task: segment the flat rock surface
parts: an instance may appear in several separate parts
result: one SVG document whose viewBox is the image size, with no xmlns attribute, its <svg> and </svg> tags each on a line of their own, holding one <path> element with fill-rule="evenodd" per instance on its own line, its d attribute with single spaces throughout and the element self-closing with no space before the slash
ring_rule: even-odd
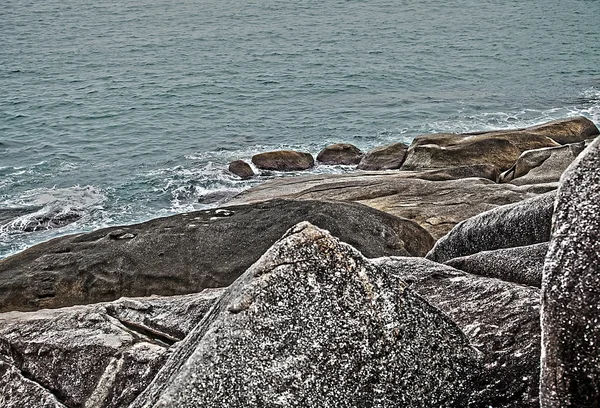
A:
<svg viewBox="0 0 600 408">
<path fill-rule="evenodd" d="M 90 233 L 61 237 L 35 246 L 13 256 L 0 261 L 0 312 L 12 310 L 34 310 L 46 307 L 59 307 L 113 300 L 123 296 L 173 295 L 197 292 L 208 287 L 223 287 L 229 285 L 262 255 L 289 228 L 299 222 L 307 220 L 331 232 L 356 247 L 369 257 L 397 255 L 424 256 L 433 245 L 434 241 L 430 234 L 413 222 L 396 217 L 360 204 L 316 201 L 275 200 L 270 202 L 202 211 L 156 219 L 140 224 L 102 229 Z"/>
<path fill-rule="evenodd" d="M 537 288 L 523 286 L 496 279 L 468 274 L 445 265 L 418 258 L 380 258 L 372 261 L 376 266 L 408 283 L 410 288 L 421 295 L 432 305 L 440 309 L 462 329 L 472 343 L 482 354 L 484 368 L 472 390 L 469 402 L 459 407 L 474 407 L 514 408 L 519 407 L 538 408 L 540 340 L 539 305 L 539 292 Z"/>
<path fill-rule="evenodd" d="M 396 275 L 383 273 L 353 248 L 308 223 L 301 223 L 293 228 L 231 286 L 219 302 L 178 348 L 152 383 L 131 407 L 183 407 L 215 406 L 226 407 L 261 406 L 323 407 L 464 407 L 473 376 L 477 376 L 478 364 L 475 352 L 455 324 L 411 290 Z"/>
</svg>

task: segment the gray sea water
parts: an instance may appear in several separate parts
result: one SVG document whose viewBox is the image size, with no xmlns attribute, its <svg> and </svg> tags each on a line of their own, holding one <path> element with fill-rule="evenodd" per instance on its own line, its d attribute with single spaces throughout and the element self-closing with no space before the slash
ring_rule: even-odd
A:
<svg viewBox="0 0 600 408">
<path fill-rule="evenodd" d="M 600 122 L 600 0 L 449 0 L 445 1 L 419 0 L 278 1 L 274 0 L 103 0 L 2 0 L 0 10 L 0 258 L 57 235 L 109 225 L 133 222 L 215 204 L 215 199 L 281 174 L 266 174 L 253 181 L 241 182 L 225 171 L 229 160 L 250 158 L 253 153 L 280 148 L 298 148 L 315 154 L 328 142 L 350 142 L 363 149 L 398 141 L 410 142 L 417 134 L 521 127 L 566 116 L 581 115 Z M 66 227 L 45 231 L 32 231 L 32 222 L 48 216 L 79 219 Z M 312 172 L 344 172 L 349 168 L 316 167 Z"/>
</svg>

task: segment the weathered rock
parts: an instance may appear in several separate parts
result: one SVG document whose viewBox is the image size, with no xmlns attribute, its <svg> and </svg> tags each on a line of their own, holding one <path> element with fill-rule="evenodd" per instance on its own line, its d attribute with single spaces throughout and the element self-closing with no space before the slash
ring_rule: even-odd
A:
<svg viewBox="0 0 600 408">
<path fill-rule="evenodd" d="M 375 148 L 366 153 L 358 165 L 357 168 L 361 170 L 370 170 L 368 171 L 399 169 L 402 165 L 405 159 L 408 146 L 402 142 Z"/>
<path fill-rule="evenodd" d="M 464 407 L 472 377 L 478 374 L 478 362 L 473 350 L 455 324 L 409 289 L 393 274 L 383 273 L 353 248 L 306 222 L 293 228 L 231 286 L 221 300 L 175 351 L 153 382 L 130 408 L 218 406 L 222 407 L 265 406 L 320 407 L 329 406 L 352 407 Z"/>
<path fill-rule="evenodd" d="M 540 339 L 539 310 L 539 289 L 490 278 L 473 275 L 420 258 L 383 258 L 372 261 L 377 267 L 405 281 L 431 304 L 441 310 L 459 326 L 482 355 L 484 367 L 471 391 L 469 403 L 456 407 L 538 408 Z"/>
<path fill-rule="evenodd" d="M 428 181 L 418 177 L 438 179 L 444 177 L 444 171 L 426 172 L 401 172 L 390 173 L 358 173 L 354 174 L 307 176 L 284 179 L 271 180 L 244 192 L 229 203 L 236 204 L 250 203 L 277 197 L 300 199 L 325 199 L 355 201 L 403 218 L 413 220 L 428 231 L 437 239 L 443 236 L 459 222 L 496 207 L 536 196 L 539 192 L 530 192 L 528 187 L 519 187 L 508 184 L 496 184 L 489 180 L 475 178 L 439 181 Z"/>
<path fill-rule="evenodd" d="M 528 128 L 525 131 L 549 137 L 561 144 L 567 144 L 579 142 L 596 136 L 600 133 L 594 122 L 584 117 L 580 116 L 557 120 Z"/>
<path fill-rule="evenodd" d="M 25 407 L 32 408 L 67 408 L 59 402 L 53 394 L 38 384 L 24 377 L 22 373 L 14 366 L 3 360 L 3 356 L 0 355 L 0 406 L 7 408 L 21 408 Z"/>
<path fill-rule="evenodd" d="M 418 178 L 423 180 L 436 181 L 443 181 L 467 178 L 484 178 L 495 182 L 499 179 L 500 172 L 497 166 L 489 164 L 474 164 L 472 165 L 462 165 L 445 168 L 413 172 L 403 171 L 403 173 L 413 173 L 411 174 L 406 174 L 406 178 Z"/>
<path fill-rule="evenodd" d="M 499 207 L 482 213 L 459 223 L 445 236 L 437 241 L 433 249 L 427 254 L 426 258 L 438 262 L 445 262 L 451 259 L 473 254 L 483 251 L 530 245 L 549 241 L 550 237 L 551 223 L 556 193 L 554 191 L 516 203 Z"/>
<path fill-rule="evenodd" d="M 542 295 L 542 321 L 543 347 L 540 396 L 542 408 L 575 407 L 598 407 L 600 400 L 600 235 L 600 139 L 596 139 L 567 170 L 561 179 L 562 183 L 557 196 L 552 238 L 543 272 Z"/>
<path fill-rule="evenodd" d="M 247 179 L 252 178 L 255 174 L 250 165 L 242 160 L 237 160 L 230 163 L 228 169 L 230 172 L 242 178 L 243 179 Z"/>
<path fill-rule="evenodd" d="M 262 153 L 255 155 L 251 158 L 252 162 L 257 168 L 265 170 L 286 171 L 297 171 L 306 170 L 314 166 L 314 160 L 311 154 L 303 152 L 285 150 Z"/>
<path fill-rule="evenodd" d="M 562 174 L 575 158 L 582 152 L 585 147 L 585 142 L 582 142 L 563 146 L 524 151 L 514 165 L 500 176 L 500 182 L 510 182 L 517 185 L 532 184 L 540 184 L 552 182 L 558 182 Z"/>
<path fill-rule="evenodd" d="M 548 242 L 533 245 L 479 252 L 475 254 L 451 259 L 445 262 L 445 264 L 469 273 L 477 275 L 500 279 L 506 281 L 537 287 L 541 287 L 542 272 L 545 258 L 548 248 Z"/>
<path fill-rule="evenodd" d="M 364 155 L 364 153 L 354 145 L 342 143 L 326 146 L 317 156 L 317 161 L 329 165 L 355 165 L 359 163 Z"/>
<path fill-rule="evenodd" d="M 88 233 L 62 237 L 37 245 L 11 257 L 0 260 L 0 311 L 19 310 L 33 310 L 46 307 L 58 307 L 112 300 L 125 296 L 173 295 L 197 292 L 208 287 L 223 287 L 229 285 L 251 265 L 289 228 L 299 222 L 306 220 L 329 230 L 370 257 L 394 255 L 424 256 L 433 245 L 434 241 L 430 234 L 416 224 L 359 204 L 313 201 L 276 200 L 271 202 L 195 212 L 157 219 L 136 225 L 107 228 Z"/>
<path fill-rule="evenodd" d="M 75 208 L 67 208 L 50 205 L 46 207 L 30 207 L 18 208 L 0 209 L 0 232 L 6 231 L 10 232 L 15 231 L 28 232 L 41 231 L 60 228 L 79 220 L 84 214 L 83 210 Z"/>
</svg>

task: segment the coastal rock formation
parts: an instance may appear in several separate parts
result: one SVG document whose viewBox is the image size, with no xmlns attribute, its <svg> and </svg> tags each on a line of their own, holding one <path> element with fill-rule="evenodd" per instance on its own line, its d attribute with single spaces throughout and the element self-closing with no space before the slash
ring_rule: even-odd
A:
<svg viewBox="0 0 600 408">
<path fill-rule="evenodd" d="M 536 197 L 512 204 L 499 207 L 482 213 L 464 221 L 455 226 L 447 235 L 437 241 L 433 249 L 427 254 L 426 258 L 434 261 L 443 263 L 451 259 L 473 254 L 483 251 L 530 245 L 549 241 L 554 203 L 556 192 L 549 192 Z"/>
<path fill-rule="evenodd" d="M 524 246 L 479 252 L 475 254 L 451 259 L 445 262 L 445 264 L 472 274 L 494 278 L 530 286 L 541 287 L 542 272 L 544 264 L 545 257 L 548 250 L 548 242 Z"/>
<path fill-rule="evenodd" d="M 553 182 L 558 182 L 562 174 L 566 169 L 585 148 L 585 142 L 581 142 L 562 146 L 525 151 L 511 168 L 500 175 L 500 182 L 510 182 L 517 185 L 532 184 L 539 184 Z"/>
<path fill-rule="evenodd" d="M 583 141 L 583 140 L 592 138 L 600 134 L 599 130 L 592 121 L 582 116 L 574 117 L 552 121 L 524 129 L 527 132 L 549 137 L 561 144 L 569 144 Z"/>
<path fill-rule="evenodd" d="M 84 211 L 76 208 L 53 207 L 51 206 L 43 207 L 35 206 L 37 207 L 23 208 L 0 209 L 0 232 L 10 232 L 14 231 L 27 232 L 41 231 L 60 228 L 72 223 L 80 219 L 84 215 Z"/>
<path fill-rule="evenodd" d="M 399 169 L 402 165 L 405 159 L 408 146 L 402 142 L 375 148 L 366 153 L 360 162 L 357 167 L 360 170 L 370 170 L 368 171 L 384 170 Z"/>
<path fill-rule="evenodd" d="M 301 223 L 294 227 L 230 287 L 220 301 L 174 352 L 152 383 L 130 408 L 215 406 L 226 407 L 257 406 L 292 406 L 315 407 L 336 406 L 359 407 L 450 407 L 465 406 L 472 380 L 478 374 L 479 366 L 476 354 L 456 325 L 409 288 L 396 276 L 376 267 L 353 248 L 308 223 Z"/>
<path fill-rule="evenodd" d="M 297 171 L 306 170 L 314 166 L 314 159 L 310 153 L 300 152 L 296 151 L 282 150 L 262 153 L 252 156 L 252 163 L 258 168 L 263 170 L 286 171 Z"/>
<path fill-rule="evenodd" d="M 88 233 L 62 237 L 39 244 L 13 256 L 0 261 L 0 311 L 52 308 L 114 300 L 122 296 L 148 296 L 154 294 L 171 295 L 197 292 L 208 287 L 221 287 L 229 285 L 262 255 L 289 228 L 299 222 L 307 220 L 330 231 L 344 241 L 354 246 L 369 257 L 397 255 L 424 256 L 433 245 L 434 241 L 430 234 L 415 223 L 359 204 L 315 201 L 273 200 L 275 201 L 195 212 L 156 219 L 140 224 L 102 229 Z"/>
<path fill-rule="evenodd" d="M 337 144 L 329 145 L 319 152 L 317 156 L 317 161 L 324 164 L 331 165 L 355 165 L 359 163 L 364 155 L 364 153 L 354 145 L 345 143 L 339 143 Z"/>
<path fill-rule="evenodd" d="M 542 328 L 544 353 L 542 357 L 541 392 L 541 407 L 546 408 L 571 407 L 597 407 L 600 400 L 600 327 L 599 323 L 600 281 L 600 139 L 596 139 L 563 174 L 556 202 L 552 238 L 543 272 L 542 295 Z"/>
<path fill-rule="evenodd" d="M 421 295 L 432 305 L 440 309 L 462 329 L 472 344 L 481 354 L 483 368 L 470 391 L 469 403 L 455 407 L 538 408 L 540 340 L 539 305 L 539 289 L 520 285 L 492 278 L 473 275 L 420 258 L 394 258 L 377 259 L 372 261 L 376 266 L 408 283 L 410 288 Z"/>
<path fill-rule="evenodd" d="M 237 160 L 230 163 L 228 169 L 230 172 L 242 178 L 243 179 L 247 179 L 252 178 L 255 174 L 250 165 L 242 160 Z"/>
</svg>

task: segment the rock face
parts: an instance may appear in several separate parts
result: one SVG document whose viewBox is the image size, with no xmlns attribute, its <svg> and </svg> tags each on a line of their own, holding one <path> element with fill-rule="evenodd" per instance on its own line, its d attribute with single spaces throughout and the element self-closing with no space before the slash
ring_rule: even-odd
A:
<svg viewBox="0 0 600 408">
<path fill-rule="evenodd" d="M 251 178 L 255 175 L 250 165 L 242 160 L 237 160 L 230 163 L 228 169 L 232 173 L 242 178 L 243 179 L 247 179 Z"/>
<path fill-rule="evenodd" d="M 157 219 L 135 225 L 102 229 L 90 233 L 61 237 L 35 246 L 13 256 L 0 261 L 0 311 L 19 310 L 34 310 L 46 307 L 59 307 L 113 300 L 123 296 L 149 296 L 153 294 L 172 295 L 196 292 L 208 287 L 223 287 L 229 285 L 262 255 L 289 228 L 299 222 L 306 220 L 326 229 L 356 247 L 369 257 L 396 255 L 424 256 L 435 242 L 429 233 L 414 223 L 359 204 L 310 201 L 275 200 L 270 202 L 196 212 Z"/>
<path fill-rule="evenodd" d="M 284 171 L 297 171 L 306 170 L 314 166 L 314 160 L 311 154 L 303 152 L 285 150 L 262 153 L 255 155 L 251 158 L 252 161 L 257 168 L 265 170 Z"/>
<path fill-rule="evenodd" d="M 543 274 L 542 295 L 542 325 L 544 353 L 541 362 L 541 407 L 546 408 L 571 407 L 597 407 L 600 400 L 600 330 L 599 319 L 600 289 L 600 158 L 600 139 L 596 139 L 582 154 L 563 175 L 557 197 L 552 238 Z"/>
<path fill-rule="evenodd" d="M 340 143 L 327 146 L 317 155 L 317 161 L 324 164 L 331 165 L 355 165 L 359 163 L 364 155 L 362 151 L 353 145 L 344 143 Z"/>
<path fill-rule="evenodd" d="M 5 408 L 82 406 L 98 408 L 127 406 L 148 384 L 165 361 L 169 345 L 182 339 L 203 316 L 221 294 L 223 290 L 211 290 L 198 294 L 167 298 L 155 297 L 151 298 L 123 299 L 112 303 L 24 313 L 16 312 L 0 314 L 0 377 L 0 401 Z"/>
<path fill-rule="evenodd" d="M 539 184 L 559 181 L 561 175 L 576 157 L 582 152 L 585 147 L 585 142 L 581 142 L 564 146 L 525 151 L 511 168 L 502 174 L 500 178 L 500 182 L 510 182 L 517 185 L 532 184 Z"/>
<path fill-rule="evenodd" d="M 464 407 L 473 376 L 477 375 L 478 365 L 474 351 L 456 325 L 391 274 L 385 274 L 354 249 L 307 223 L 301 223 L 293 228 L 229 288 L 221 300 L 181 344 L 151 384 L 131 407 L 188 407 L 209 406 L 232 407 L 250 406 L 357 407 Z"/>
<path fill-rule="evenodd" d="M 473 254 L 483 251 L 530 245 L 549 241 L 554 203 L 556 192 L 549 192 L 542 195 L 520 202 L 496 208 L 473 217 L 458 224 L 445 236 L 437 241 L 433 249 L 427 254 L 426 258 L 438 262 L 445 262 L 451 259 Z"/>
<path fill-rule="evenodd" d="M 542 273 L 545 257 L 548 250 L 548 242 L 538 244 L 480 252 L 475 254 L 448 260 L 445 264 L 472 274 L 494 278 L 530 286 L 541 287 Z"/>
<path fill-rule="evenodd" d="M 455 407 L 538 408 L 540 339 L 539 306 L 539 289 L 491 278 L 472 275 L 441 264 L 418 258 L 382 258 L 372 261 L 376 266 L 408 283 L 410 288 L 421 295 L 431 304 L 441 310 L 458 325 L 481 354 L 484 368 L 470 392 L 469 402 Z"/>
<path fill-rule="evenodd" d="M 594 122 L 584 117 L 580 116 L 570 118 L 562 119 L 535 126 L 525 129 L 528 132 L 549 137 L 561 144 L 567 144 L 579 142 L 596 136 L 600 133 Z"/>
<path fill-rule="evenodd" d="M 398 143 L 390 145 L 375 148 L 369 151 L 362 159 L 358 165 L 357 168 L 361 170 L 371 170 L 369 171 L 382 170 L 399 169 L 404 162 L 408 146 L 403 143 Z"/>
</svg>

